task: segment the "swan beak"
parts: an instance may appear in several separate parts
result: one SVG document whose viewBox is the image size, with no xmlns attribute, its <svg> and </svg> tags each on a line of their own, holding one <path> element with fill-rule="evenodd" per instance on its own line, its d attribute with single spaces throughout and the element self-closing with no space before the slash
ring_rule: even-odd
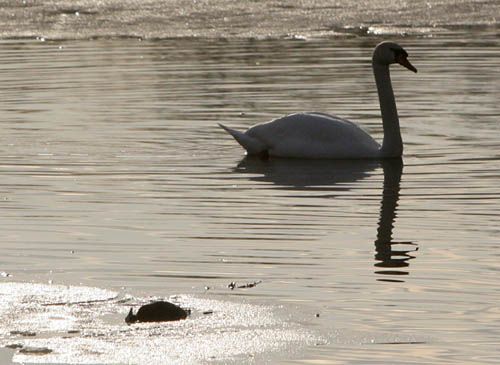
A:
<svg viewBox="0 0 500 365">
<path fill-rule="evenodd" d="M 401 65 L 410 70 L 416 73 L 417 73 L 417 69 L 411 64 L 405 56 L 401 54 L 401 55 L 396 56 L 396 62 Z"/>
</svg>

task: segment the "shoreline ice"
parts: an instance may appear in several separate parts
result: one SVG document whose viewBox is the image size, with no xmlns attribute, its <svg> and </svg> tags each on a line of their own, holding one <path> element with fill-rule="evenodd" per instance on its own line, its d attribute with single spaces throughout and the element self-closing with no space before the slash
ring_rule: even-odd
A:
<svg viewBox="0 0 500 365">
<path fill-rule="evenodd" d="M 423 36 L 454 32 L 474 27 L 498 27 L 500 20 L 493 15 L 500 13 L 500 3 L 472 0 L 461 2 L 446 0 L 440 2 L 417 0 L 408 5 L 406 1 L 397 0 L 387 1 L 358 1 L 336 2 L 325 0 L 283 2 L 279 1 L 240 2 L 229 0 L 179 0 L 160 2 L 151 0 L 138 3 L 132 0 L 81 1 L 55 0 L 41 2 L 30 0 L 21 1 L 7 0 L 0 10 L 0 39 L 34 38 L 60 40 L 127 37 L 149 39 L 163 39 L 189 37 L 206 38 L 307 38 L 374 35 L 382 34 Z"/>
</svg>

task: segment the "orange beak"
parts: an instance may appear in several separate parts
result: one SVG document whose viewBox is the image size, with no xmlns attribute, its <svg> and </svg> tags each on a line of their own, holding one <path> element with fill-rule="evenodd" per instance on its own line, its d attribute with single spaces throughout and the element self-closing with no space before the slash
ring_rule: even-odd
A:
<svg viewBox="0 0 500 365">
<path fill-rule="evenodd" d="M 397 55 L 396 58 L 396 62 L 401 65 L 410 70 L 416 73 L 417 73 L 417 69 L 412 65 L 404 55 Z"/>
</svg>

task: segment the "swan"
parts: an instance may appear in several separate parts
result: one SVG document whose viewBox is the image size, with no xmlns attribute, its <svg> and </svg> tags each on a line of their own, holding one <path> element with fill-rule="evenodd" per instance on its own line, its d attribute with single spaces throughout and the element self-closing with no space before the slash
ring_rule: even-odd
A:
<svg viewBox="0 0 500 365">
<path fill-rule="evenodd" d="M 382 117 L 384 135 L 382 145 L 376 142 L 369 134 L 356 124 L 348 120 L 319 112 L 308 112 L 291 114 L 268 122 L 255 125 L 243 133 L 220 124 L 218 125 L 228 133 L 245 149 L 248 155 L 256 155 L 266 159 L 270 156 L 294 158 L 327 159 L 373 159 L 402 157 L 403 147 L 396 105 L 389 72 L 389 65 L 397 63 L 416 73 L 417 69 L 407 60 L 408 54 L 400 45 L 393 42 L 385 41 L 375 47 L 372 59 L 372 66 L 377 87 Z"/>
</svg>

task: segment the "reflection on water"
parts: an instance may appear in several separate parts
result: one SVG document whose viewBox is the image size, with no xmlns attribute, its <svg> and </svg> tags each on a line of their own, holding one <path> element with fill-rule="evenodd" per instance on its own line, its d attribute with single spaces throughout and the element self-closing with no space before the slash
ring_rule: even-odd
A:
<svg viewBox="0 0 500 365">
<path fill-rule="evenodd" d="M 394 225 L 396 220 L 398 203 L 400 195 L 400 185 L 403 168 L 403 161 L 400 159 L 389 159 L 381 162 L 383 169 L 384 178 L 379 223 L 377 231 L 377 238 L 375 241 L 375 258 L 377 262 L 374 266 L 385 269 L 375 271 L 376 274 L 391 275 L 408 275 L 410 272 L 400 269 L 409 267 L 409 260 L 416 258 L 411 253 L 418 250 L 418 246 L 412 242 L 393 241 L 392 237 Z M 398 248 L 402 245 L 412 247 L 408 249 L 394 249 L 394 247 Z M 390 281 L 402 281 L 400 280 L 386 278 L 377 280 Z"/>
<path fill-rule="evenodd" d="M 346 160 L 315 160 L 293 159 L 274 159 L 264 160 L 251 156 L 246 156 L 233 171 L 256 175 L 250 178 L 252 181 L 267 182 L 289 189 L 296 190 L 307 190 L 310 188 L 317 191 L 324 187 L 324 190 L 349 190 L 349 183 L 353 183 L 366 177 L 375 169 L 379 166 L 378 162 L 369 160 L 352 161 Z"/>
<path fill-rule="evenodd" d="M 286 159 L 274 158 L 266 160 L 251 156 L 246 156 L 233 171 L 253 175 L 250 180 L 261 182 L 269 182 L 282 189 L 289 190 L 296 199 L 300 197 L 293 191 L 323 191 L 322 198 L 327 199 L 335 196 L 335 192 L 352 190 L 351 184 L 367 177 L 377 168 L 382 168 L 384 180 L 381 189 L 382 196 L 375 248 L 375 266 L 384 270 L 375 270 L 376 274 L 392 276 L 409 275 L 408 271 L 398 269 L 407 268 L 411 259 L 416 258 L 411 254 L 418 250 L 418 246 L 410 241 L 393 241 L 392 234 L 397 215 L 397 210 L 400 193 L 400 185 L 403 168 L 403 159 L 371 160 L 352 161 L 346 160 L 320 160 Z M 400 282 L 403 280 L 387 277 L 376 280 Z M 407 249 L 397 249 L 402 246 L 411 246 Z"/>
</svg>

